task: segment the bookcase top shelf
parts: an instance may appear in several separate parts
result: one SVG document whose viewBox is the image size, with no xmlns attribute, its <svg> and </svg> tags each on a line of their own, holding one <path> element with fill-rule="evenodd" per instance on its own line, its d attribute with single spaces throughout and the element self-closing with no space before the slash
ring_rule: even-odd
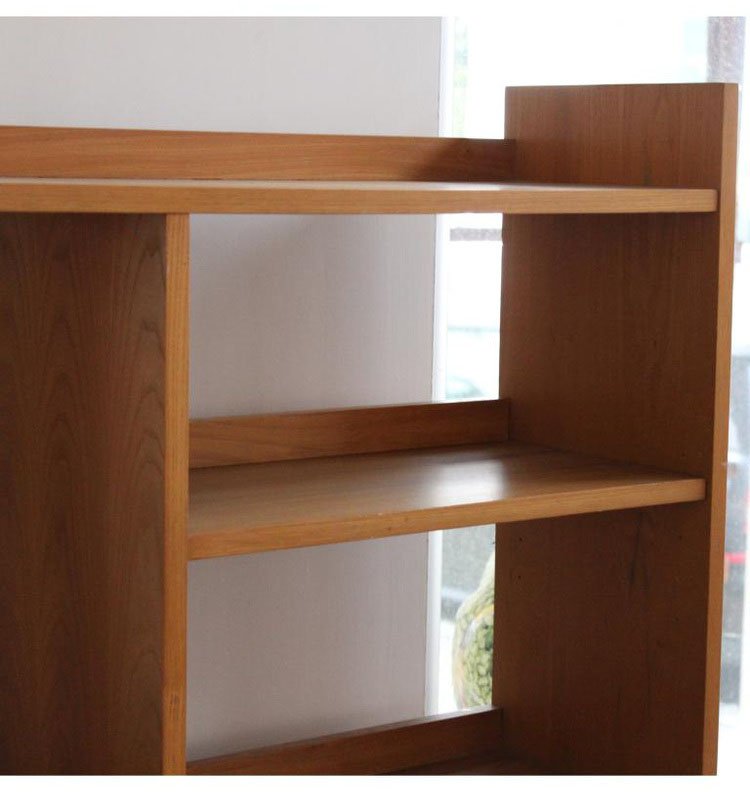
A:
<svg viewBox="0 0 750 792">
<path fill-rule="evenodd" d="M 147 180 L 40 178 L 0 178 L 0 211 L 13 212 L 146 213 L 352 214 L 431 214 L 444 213 L 573 214 L 713 212 L 717 207 L 717 190 L 704 189 L 503 183 L 397 181 L 237 180 Z"/>
<path fill-rule="evenodd" d="M 29 212 L 198 214 L 207 213 L 289 214 L 430 214 L 445 213 L 574 214 L 716 212 L 719 194 L 712 182 L 664 178 L 659 172 L 651 178 L 602 180 L 578 174 L 549 179 L 524 176 L 519 166 L 527 155 L 512 137 L 501 139 L 203 132 L 0 126 L 0 212 Z"/>
</svg>

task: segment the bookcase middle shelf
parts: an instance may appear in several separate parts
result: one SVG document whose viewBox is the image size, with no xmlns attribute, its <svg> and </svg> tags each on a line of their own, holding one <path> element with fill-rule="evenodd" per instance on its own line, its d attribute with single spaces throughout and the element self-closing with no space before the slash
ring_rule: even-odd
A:
<svg viewBox="0 0 750 792">
<path fill-rule="evenodd" d="M 486 401 L 256 416 L 193 422 L 191 429 L 193 467 L 191 472 L 188 552 L 191 560 L 377 538 L 488 523 L 499 523 L 695 501 L 705 498 L 705 483 L 702 478 L 517 442 L 507 438 L 508 400 Z"/>
</svg>

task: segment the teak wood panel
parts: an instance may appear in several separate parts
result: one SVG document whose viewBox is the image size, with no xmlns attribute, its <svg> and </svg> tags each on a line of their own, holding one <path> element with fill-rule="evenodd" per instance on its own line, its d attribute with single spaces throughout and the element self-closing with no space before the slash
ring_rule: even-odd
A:
<svg viewBox="0 0 750 792">
<path fill-rule="evenodd" d="M 715 212 L 717 204 L 716 191 L 711 189 L 691 189 L 515 184 L 482 184 L 434 182 L 234 181 L 156 181 L 29 179 L 0 179 L 0 211 L 142 213 L 369 214 L 422 214 L 476 212 L 520 214 Z"/>
<path fill-rule="evenodd" d="M 695 84 L 512 87 L 507 89 L 505 136 L 515 140 L 514 177 L 519 180 L 557 183 L 724 189 L 720 174 L 724 153 L 731 154 L 732 144 L 723 146 L 724 101 L 737 93 L 737 85 L 714 83 Z"/>
<path fill-rule="evenodd" d="M 129 217 L 1 215 L 0 226 L 0 568 L 0 769 L 12 773 L 152 773 L 184 770 L 183 699 L 179 637 L 184 629 L 184 573 L 175 566 L 184 555 L 184 520 L 187 467 L 184 350 L 186 296 L 184 221 L 148 216 Z"/>
<path fill-rule="evenodd" d="M 199 469 L 190 473 L 189 556 L 194 559 L 367 539 L 470 525 L 636 507 L 703 499 L 706 490 L 702 479 L 514 443 L 407 451 Z"/>
<path fill-rule="evenodd" d="M 0 126 L 0 176 L 71 178 L 154 179 L 278 179 L 450 181 L 502 181 L 512 177 L 513 142 L 504 140 L 494 140 L 426 137 L 319 135 L 130 130 L 15 126 Z"/>
<path fill-rule="evenodd" d="M 196 468 L 399 450 L 504 441 L 508 436 L 508 402 L 503 400 L 483 400 L 466 402 L 403 405 L 384 407 L 271 414 L 196 420 L 190 422 L 190 467 Z"/>
<path fill-rule="evenodd" d="M 720 212 L 710 216 L 508 217 L 504 224 L 501 347 L 501 392 L 512 400 L 511 438 L 691 473 L 707 480 L 707 502 L 640 511 L 498 526 L 495 703 L 505 708 L 507 746 L 514 756 L 567 771 L 714 772 L 716 761 L 729 363 L 729 338 L 737 110 L 737 86 L 708 84 L 508 90 L 505 133 L 517 139 L 519 179 L 713 187 L 719 191 Z M 532 631 L 517 628 L 530 622 L 538 626 Z"/>
<path fill-rule="evenodd" d="M 511 754 L 552 772 L 619 773 L 694 773 L 700 770 L 705 645 L 700 643 L 694 614 L 684 608 L 705 598 L 705 557 L 696 552 L 694 509 L 704 504 L 688 504 L 518 523 L 498 526 L 499 551 L 496 555 L 496 650 L 498 657 L 495 695 L 508 709 L 504 745 Z"/>
<path fill-rule="evenodd" d="M 267 775 L 352 775 L 389 773 L 442 761 L 465 759 L 474 755 L 500 754 L 502 733 L 502 711 L 488 707 L 470 713 L 439 715 L 299 742 L 280 745 L 191 762 L 188 766 L 188 773 L 199 775 L 254 774 Z"/>
</svg>

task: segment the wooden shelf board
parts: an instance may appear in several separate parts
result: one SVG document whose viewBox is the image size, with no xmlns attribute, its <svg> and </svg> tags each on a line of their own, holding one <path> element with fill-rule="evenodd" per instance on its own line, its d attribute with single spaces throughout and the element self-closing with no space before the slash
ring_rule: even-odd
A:
<svg viewBox="0 0 750 792">
<path fill-rule="evenodd" d="M 193 470 L 190 477 L 189 558 L 197 559 L 376 538 L 479 524 L 507 522 L 701 500 L 705 494 L 705 483 L 702 479 L 512 442 L 416 450 L 241 465 Z"/>
<path fill-rule="evenodd" d="M 343 214 L 400 214 L 474 212 L 517 214 L 570 214 L 712 212 L 717 208 L 717 190 L 698 189 L 502 183 L 423 182 L 411 181 L 353 181 L 151 180 L 33 178 L 0 178 L 0 211 L 13 212 L 170 213 Z"/>
</svg>

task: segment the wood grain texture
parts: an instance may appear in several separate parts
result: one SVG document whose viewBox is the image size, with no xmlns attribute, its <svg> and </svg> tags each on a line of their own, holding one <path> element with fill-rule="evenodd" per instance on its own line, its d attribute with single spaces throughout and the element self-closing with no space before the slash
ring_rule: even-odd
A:
<svg viewBox="0 0 750 792">
<path fill-rule="evenodd" d="M 187 556 L 189 434 L 188 399 L 189 325 L 189 217 L 184 215 L 170 215 L 165 218 L 163 244 L 165 268 L 165 328 L 164 351 L 165 381 L 165 483 L 164 551 L 163 572 L 163 607 L 164 611 L 162 677 L 162 772 L 169 774 L 184 774 L 186 769 L 186 718 Z"/>
<path fill-rule="evenodd" d="M 421 214 L 479 212 L 515 214 L 642 213 L 687 212 L 710 213 L 716 211 L 717 197 L 714 189 L 677 189 L 666 187 L 655 188 L 518 184 L 483 184 L 432 182 L 239 181 L 158 181 L 30 179 L 4 179 L 0 180 L 0 211 L 128 213 L 223 213 L 291 214 Z"/>
<path fill-rule="evenodd" d="M 480 181 L 501 181 L 512 177 L 513 142 L 503 140 L 420 137 L 275 134 L 0 126 L 0 176 L 72 178 L 163 179 L 291 179 L 336 180 Z"/>
<path fill-rule="evenodd" d="M 695 614 L 685 612 L 682 605 L 705 598 L 705 557 L 695 552 L 695 504 L 516 523 L 498 526 L 499 551 L 496 555 L 496 651 L 499 662 L 494 684 L 495 694 L 509 709 L 503 747 L 509 754 L 555 773 L 694 773 L 700 771 L 702 714 L 705 647 L 696 639 Z"/>
<path fill-rule="evenodd" d="M 737 93 L 737 85 L 717 83 L 692 84 L 511 87 L 506 90 L 506 138 L 512 135 L 516 145 L 514 177 L 521 181 L 556 183 L 721 189 L 722 131 L 726 97 Z"/>
<path fill-rule="evenodd" d="M 159 773 L 162 769 L 163 705 L 162 701 L 164 618 L 175 612 L 165 605 L 165 520 L 174 534 L 179 527 L 179 492 L 166 492 L 182 474 L 165 446 L 171 436 L 165 431 L 165 415 L 176 416 L 175 389 L 182 376 L 172 372 L 165 383 L 165 344 L 175 342 L 175 315 L 165 325 L 165 266 L 164 217 L 135 217 L 2 215 L 0 227 L 0 600 L 0 769 L 12 773 Z"/>
<path fill-rule="evenodd" d="M 570 772 L 714 772 L 716 756 L 729 361 L 728 333 L 730 309 L 737 86 L 705 84 L 508 90 L 505 133 L 517 139 L 519 179 L 704 187 L 719 189 L 719 213 L 704 216 L 508 217 L 504 224 L 501 348 L 501 393 L 513 400 L 510 438 L 689 473 L 707 479 L 706 503 L 498 527 L 495 702 L 506 709 L 508 751 L 522 759 Z M 539 626 L 519 633 L 521 623 Z"/>
<path fill-rule="evenodd" d="M 513 443 L 373 454 L 192 470 L 190 485 L 189 555 L 193 559 L 359 540 L 479 524 L 696 500 L 704 498 L 704 482 L 700 479 Z"/>
<path fill-rule="evenodd" d="M 393 774 L 404 775 L 486 775 L 490 776 L 501 775 L 536 775 L 545 774 L 540 769 L 511 758 L 504 757 L 495 745 L 492 751 L 485 754 L 479 753 L 468 757 L 419 766 L 400 771 Z"/>
<path fill-rule="evenodd" d="M 484 708 L 470 713 L 440 715 L 293 743 L 191 762 L 188 766 L 188 773 L 200 775 L 241 774 L 281 775 L 357 775 L 387 773 L 442 760 L 455 760 L 492 751 L 501 742 L 502 712 L 492 708 Z"/>
<path fill-rule="evenodd" d="M 508 428 L 508 401 L 485 400 L 468 402 L 402 405 L 385 407 L 243 416 L 191 421 L 190 426 L 190 466 L 194 468 L 379 452 L 397 450 L 506 441 Z"/>
</svg>

